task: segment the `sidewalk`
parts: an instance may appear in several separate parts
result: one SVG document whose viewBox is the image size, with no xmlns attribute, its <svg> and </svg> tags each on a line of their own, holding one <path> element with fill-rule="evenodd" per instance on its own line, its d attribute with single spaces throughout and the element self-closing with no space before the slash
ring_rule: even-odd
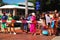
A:
<svg viewBox="0 0 60 40">
<path fill-rule="evenodd" d="M 16 35 L 12 34 L 7 33 L 9 34 L 0 33 L 0 40 L 50 40 L 56 36 L 47 36 L 39 35 L 33 36 L 29 33 L 25 34 L 27 33 L 24 33 L 21 29 L 20 31 L 20 27 L 16 27 L 18 28 L 15 28 L 17 34 Z M 40 34 L 38 30 L 37 29 L 37 33 Z"/>
<path fill-rule="evenodd" d="M 19 27 L 15 27 L 15 30 L 20 30 L 22 28 Z M 1 29 L 2 33 L 4 30 L 2 27 Z M 10 30 L 8 26 L 8 32 Z"/>
<path fill-rule="evenodd" d="M 60 40 L 60 36 L 56 36 L 56 37 L 51 40 Z"/>
</svg>

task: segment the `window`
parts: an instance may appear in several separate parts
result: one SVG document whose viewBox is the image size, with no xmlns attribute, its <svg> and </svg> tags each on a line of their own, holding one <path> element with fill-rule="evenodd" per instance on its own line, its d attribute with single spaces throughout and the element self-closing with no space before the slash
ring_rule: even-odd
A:
<svg viewBox="0 0 60 40">
<path fill-rule="evenodd" d="M 4 12 L 9 13 L 13 13 L 13 10 L 11 9 L 2 9 L 2 14 Z"/>
</svg>

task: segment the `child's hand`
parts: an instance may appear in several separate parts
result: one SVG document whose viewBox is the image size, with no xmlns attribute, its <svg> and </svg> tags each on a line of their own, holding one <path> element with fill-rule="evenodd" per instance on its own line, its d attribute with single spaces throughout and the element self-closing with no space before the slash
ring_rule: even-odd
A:
<svg viewBox="0 0 60 40">
<path fill-rule="evenodd" d="M 10 23 L 6 23 L 6 26 L 10 25 L 8 24 Z"/>
</svg>

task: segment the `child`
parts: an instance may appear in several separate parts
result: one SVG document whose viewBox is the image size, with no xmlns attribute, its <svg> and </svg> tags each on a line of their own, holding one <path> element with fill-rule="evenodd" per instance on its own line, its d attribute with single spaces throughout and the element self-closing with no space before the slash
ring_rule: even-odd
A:
<svg viewBox="0 0 60 40">
<path fill-rule="evenodd" d="M 51 25 L 52 24 L 48 23 L 48 27 L 49 35 L 53 35 L 51 33 Z"/>
<path fill-rule="evenodd" d="M 7 18 L 6 12 L 5 14 L 4 12 L 1 20 L 2 20 L 2 29 L 3 27 L 5 34 L 8 30 L 6 24 L 7 20 L 8 16 Z"/>
<path fill-rule="evenodd" d="M 22 23 L 23 21 L 24 30 L 27 34 L 27 27 L 28 25 L 26 21 L 28 20 L 26 18 L 24 19 L 23 19 Z"/>
<path fill-rule="evenodd" d="M 15 22 L 12 17 L 12 14 L 10 14 L 8 18 L 8 21 L 12 21 L 8 23 L 8 25 L 10 28 L 10 35 L 12 31 L 11 28 L 13 28 L 13 31 L 15 35 L 16 33 L 15 34 L 14 24 Z"/>
<path fill-rule="evenodd" d="M 51 19 L 51 31 L 54 36 L 54 31 L 55 23 L 54 19 Z"/>
<path fill-rule="evenodd" d="M 49 35 L 54 35 L 54 31 L 55 23 L 54 19 L 51 18 L 51 23 L 48 24 L 49 30 Z"/>
</svg>

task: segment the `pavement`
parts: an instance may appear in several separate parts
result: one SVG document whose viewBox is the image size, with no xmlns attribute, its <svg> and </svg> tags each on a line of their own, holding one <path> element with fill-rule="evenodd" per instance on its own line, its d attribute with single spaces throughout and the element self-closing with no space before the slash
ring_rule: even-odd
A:
<svg viewBox="0 0 60 40">
<path fill-rule="evenodd" d="M 52 36 L 41 36 L 39 35 L 33 36 L 29 34 L 15 34 L 17 35 L 9 34 L 0 34 L 0 40 L 50 40 L 54 37 Z"/>
<path fill-rule="evenodd" d="M 56 37 L 51 40 L 60 40 L 60 36 L 56 36 Z"/>
<path fill-rule="evenodd" d="M 16 35 L 7 33 L 6 34 L 4 33 L 0 33 L 0 40 L 52 40 L 52 39 L 56 37 L 54 36 L 47 36 L 39 35 L 33 36 L 29 33 L 25 33 L 21 30 L 20 29 L 16 30 L 17 35 L 16 33 Z M 39 32 L 36 33 L 39 34 Z"/>
</svg>

